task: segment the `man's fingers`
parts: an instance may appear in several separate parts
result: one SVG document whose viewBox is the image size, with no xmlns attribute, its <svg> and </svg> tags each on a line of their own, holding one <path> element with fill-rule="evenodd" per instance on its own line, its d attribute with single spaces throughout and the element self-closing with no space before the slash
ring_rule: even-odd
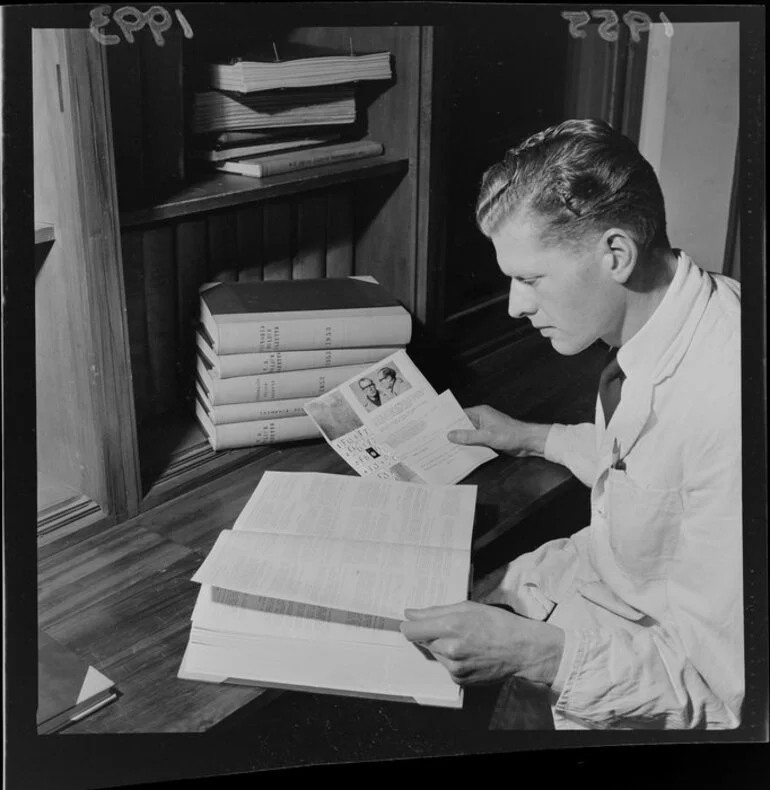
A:
<svg viewBox="0 0 770 790">
<path fill-rule="evenodd" d="M 405 614 L 408 620 L 422 620 L 440 617 L 457 612 L 459 607 L 463 607 L 468 601 L 463 601 L 453 604 L 436 606 L 421 608 L 409 608 L 405 609 Z"/>
<path fill-rule="evenodd" d="M 448 432 L 447 436 L 448 440 L 454 443 L 464 445 L 489 445 L 493 440 L 493 438 L 488 430 L 482 429 L 473 430 L 469 429 L 456 429 Z"/>
</svg>

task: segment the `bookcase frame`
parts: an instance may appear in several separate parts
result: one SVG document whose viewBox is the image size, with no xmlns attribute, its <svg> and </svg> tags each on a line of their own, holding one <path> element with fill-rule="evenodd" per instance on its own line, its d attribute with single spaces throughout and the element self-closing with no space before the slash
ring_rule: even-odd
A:
<svg viewBox="0 0 770 790">
<path fill-rule="evenodd" d="M 34 30 L 36 320 L 39 469 L 53 494 L 37 510 L 41 532 L 99 520 L 122 521 L 277 449 L 269 446 L 213 453 L 195 424 L 192 407 L 180 385 L 191 348 L 197 287 L 206 279 L 233 278 L 232 257 L 245 279 L 372 274 L 412 312 L 416 333 L 429 339 L 448 337 L 441 305 L 447 231 L 441 184 L 449 163 L 441 132 L 448 108 L 442 105 L 440 64 L 434 64 L 434 30 L 431 26 L 286 28 L 286 40 L 365 52 L 391 51 L 395 75 L 390 83 L 364 90 L 365 137 L 384 143 L 385 156 L 259 179 L 186 169 L 184 119 L 190 101 L 184 40 L 170 36 L 162 53 L 148 35 L 141 46 L 102 47 L 87 30 Z M 619 119 L 632 134 L 637 108 L 628 106 L 626 84 L 643 76 L 643 58 L 628 62 L 620 43 L 616 48 L 580 46 L 574 72 L 591 76 L 571 86 L 575 114 Z M 525 332 L 499 339 L 479 337 L 476 346 L 453 360 L 429 353 L 424 361 L 470 381 L 498 365 L 495 355 L 518 343 L 522 359 L 538 344 Z M 279 238 L 288 221 L 309 247 L 293 257 L 280 249 L 256 264 L 242 253 L 251 244 L 269 248 L 267 215 Z M 146 378 L 172 384 L 153 418 L 144 419 Z M 318 253 L 334 221 L 349 243 L 345 251 Z M 137 161 L 158 183 L 133 192 L 131 166 Z M 145 350 L 159 336 L 176 337 L 180 345 L 147 358 Z M 488 322 L 484 304 L 456 317 L 476 326 Z M 143 128 L 132 113 L 139 101 L 152 126 Z M 143 255 L 162 265 L 156 270 L 141 269 Z"/>
<path fill-rule="evenodd" d="M 429 57 L 430 31 L 421 27 L 296 28 L 288 32 L 288 40 L 347 47 L 353 39 L 357 51 L 391 51 L 398 78 L 367 101 L 367 137 L 384 143 L 386 154 L 376 159 L 340 163 L 263 179 L 208 173 L 165 173 L 161 190 L 146 190 L 143 204 L 125 199 L 115 168 L 131 154 L 126 135 L 137 133 L 114 122 L 118 90 L 135 99 L 127 51 L 110 52 L 85 30 L 33 30 L 35 163 L 38 468 L 54 492 L 39 510 L 39 530 L 58 529 L 80 519 L 122 521 L 275 449 L 267 446 L 213 454 L 195 425 L 191 409 L 178 397 L 158 418 L 141 425 L 136 378 L 151 375 L 135 360 L 131 334 L 138 324 L 131 259 L 137 247 L 162 257 L 167 239 L 174 238 L 178 255 L 195 254 L 195 237 L 186 231 L 231 220 L 234 212 L 297 202 L 296 221 L 313 224 L 312 213 L 302 215 L 303 205 L 324 207 L 346 191 L 353 206 L 352 261 L 340 264 L 331 260 L 320 275 L 372 274 L 417 316 L 424 315 L 424 295 L 417 290 L 419 189 L 420 165 L 430 154 L 419 134 L 427 126 L 420 63 Z M 168 75 L 150 71 L 184 55 L 178 40 L 160 56 L 147 46 L 136 50 L 142 60 L 144 92 L 156 76 L 164 86 L 166 103 L 183 102 L 184 85 L 173 80 L 185 70 L 172 63 L 171 93 Z M 146 334 L 162 332 L 166 305 L 159 294 L 170 286 L 159 272 L 157 281 L 138 283 L 144 291 L 142 310 L 154 311 L 159 321 L 144 320 Z M 155 137 L 141 136 L 141 159 L 159 161 L 159 153 L 147 150 L 147 139 L 183 141 L 182 129 L 159 129 Z M 191 313 L 190 296 L 208 276 L 179 267 L 187 292 L 186 313 Z M 172 123 L 180 117 L 166 107 L 157 123 Z M 294 260 L 294 272 L 275 272 L 274 276 L 308 276 Z M 158 113 L 162 104 L 157 95 L 149 101 Z M 172 165 L 184 159 L 171 152 Z"/>
</svg>

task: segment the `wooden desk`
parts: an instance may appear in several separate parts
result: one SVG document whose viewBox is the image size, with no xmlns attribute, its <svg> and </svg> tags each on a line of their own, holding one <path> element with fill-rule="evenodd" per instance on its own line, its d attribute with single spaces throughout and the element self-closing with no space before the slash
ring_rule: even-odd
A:
<svg viewBox="0 0 770 790">
<path fill-rule="evenodd" d="M 176 675 L 189 633 L 189 619 L 199 587 L 189 580 L 208 553 L 221 529 L 230 528 L 266 469 L 355 474 L 324 442 L 312 441 L 282 447 L 193 492 L 113 527 L 88 527 L 60 537 L 52 536 L 39 545 L 39 627 L 91 662 L 115 682 L 122 695 L 118 701 L 67 729 L 65 733 L 201 732 L 214 727 L 249 705 L 249 710 L 282 694 L 252 687 L 217 685 L 179 680 Z M 514 459 L 502 456 L 474 472 L 465 482 L 478 484 L 480 507 L 474 534 L 475 564 L 484 555 L 483 567 L 489 569 L 511 558 L 498 550 L 516 527 L 577 486 L 567 470 L 539 459 Z M 555 415 L 593 410 L 598 360 L 593 354 L 582 359 L 572 358 L 557 366 L 561 385 L 549 392 L 550 408 Z M 397 703 L 389 705 L 359 700 L 348 702 L 358 710 L 404 710 L 411 721 L 447 718 L 445 712 Z M 502 408 L 525 386 L 524 378 L 506 378 L 484 401 Z M 294 700 L 320 696 L 285 692 L 290 708 Z M 519 536 L 536 545 L 544 539 L 541 533 Z M 479 400 L 472 394 L 457 396 L 466 405 Z"/>
</svg>

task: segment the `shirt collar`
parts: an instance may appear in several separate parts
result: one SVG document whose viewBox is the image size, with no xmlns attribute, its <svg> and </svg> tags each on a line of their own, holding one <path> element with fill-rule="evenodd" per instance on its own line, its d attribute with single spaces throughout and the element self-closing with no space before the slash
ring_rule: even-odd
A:
<svg viewBox="0 0 770 790">
<path fill-rule="evenodd" d="M 617 361 L 626 377 L 631 377 L 642 373 L 653 374 L 666 351 L 683 327 L 697 298 L 701 291 L 702 273 L 687 254 L 678 249 L 676 271 L 661 302 L 641 329 L 618 350 Z"/>
</svg>

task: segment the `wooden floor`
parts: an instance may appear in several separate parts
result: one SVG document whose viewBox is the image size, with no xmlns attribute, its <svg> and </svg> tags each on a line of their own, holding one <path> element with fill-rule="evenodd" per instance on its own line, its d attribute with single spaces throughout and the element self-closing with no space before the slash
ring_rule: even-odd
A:
<svg viewBox="0 0 770 790">
<path fill-rule="evenodd" d="M 67 729 L 63 734 L 195 732 L 247 725 L 271 741 L 271 761 L 297 763 L 296 738 L 312 732 L 330 754 L 353 748 L 350 733 L 378 732 L 381 743 L 392 742 L 392 751 L 420 741 L 419 732 L 443 733 L 449 740 L 476 736 L 486 728 L 497 696 L 488 689 L 469 694 L 461 714 L 402 704 L 287 692 L 267 692 L 253 687 L 223 686 L 179 680 L 176 675 L 189 632 L 189 619 L 199 587 L 190 580 L 222 529 L 230 528 L 266 469 L 354 474 L 325 443 L 310 441 L 281 447 L 220 479 L 144 513 L 129 522 L 109 527 L 94 525 L 39 536 L 38 614 L 42 629 L 92 663 L 115 682 L 122 696 L 111 705 Z M 563 535 L 575 506 L 562 507 L 580 488 L 566 470 L 542 460 L 500 457 L 473 473 L 465 482 L 479 484 L 479 511 L 474 537 L 476 572 L 485 572 L 545 539 L 542 526 L 528 527 L 552 507 L 554 529 Z M 591 417 L 602 356 L 591 350 L 575 358 L 550 358 L 539 374 L 548 401 L 544 406 L 530 377 L 497 366 L 457 396 L 463 406 L 484 400 L 508 412 L 536 419 L 546 410 L 558 421 L 573 422 Z"/>
</svg>

